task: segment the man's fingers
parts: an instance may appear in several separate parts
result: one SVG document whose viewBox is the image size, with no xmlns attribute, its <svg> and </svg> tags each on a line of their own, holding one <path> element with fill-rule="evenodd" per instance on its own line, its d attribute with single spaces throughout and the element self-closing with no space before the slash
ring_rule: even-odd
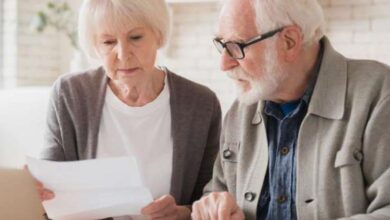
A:
<svg viewBox="0 0 390 220">
<path fill-rule="evenodd" d="M 207 211 L 208 209 L 208 219 L 213 220 L 217 220 L 219 219 L 218 212 L 218 208 L 220 204 L 218 200 L 219 199 L 218 196 L 211 196 L 208 201 L 204 205 L 206 209 Z"/>
<path fill-rule="evenodd" d="M 243 213 L 239 208 L 231 217 L 231 220 L 244 220 L 245 218 L 244 214 Z"/>
<path fill-rule="evenodd" d="M 215 207 L 216 209 L 218 195 L 213 193 L 207 197 L 203 198 L 201 202 L 202 204 L 202 209 L 201 216 L 202 214 L 202 219 L 206 220 L 210 220 L 213 219 L 214 214 L 216 211 Z"/>
<path fill-rule="evenodd" d="M 209 208 L 207 207 L 203 207 L 203 208 L 200 213 L 200 216 L 202 220 L 209 220 L 209 213 L 207 209 Z"/>
<path fill-rule="evenodd" d="M 201 201 L 198 201 L 194 203 L 192 207 L 192 211 L 191 216 L 192 220 L 203 220 L 201 212 L 202 212 L 202 208 Z"/>
<path fill-rule="evenodd" d="M 230 220 L 231 218 L 231 211 L 230 207 L 227 207 L 223 204 L 221 204 L 218 209 L 217 211 L 219 219 L 222 220 L 222 219 L 225 220 Z"/>
<path fill-rule="evenodd" d="M 191 216 L 192 220 L 208 220 L 207 206 L 204 206 L 205 202 L 207 203 L 208 202 L 203 200 L 207 198 L 206 196 L 206 198 L 202 198 L 202 199 L 196 202 L 192 205 L 192 211 Z"/>
<path fill-rule="evenodd" d="M 218 211 L 217 213 L 216 208 L 212 207 L 209 207 L 208 210 L 208 219 L 213 220 L 218 220 L 221 218 L 218 218 Z"/>
<path fill-rule="evenodd" d="M 227 192 L 224 192 L 220 194 L 220 200 L 218 208 L 218 213 L 219 219 L 229 220 L 231 219 L 231 215 L 235 212 L 237 206 L 235 201 L 231 195 Z"/>
<path fill-rule="evenodd" d="M 231 220 L 234 215 L 236 219 L 243 219 L 241 213 L 243 212 L 239 208 L 233 196 L 227 192 L 213 192 L 194 203 L 193 208 L 192 218 L 195 220 Z"/>
</svg>

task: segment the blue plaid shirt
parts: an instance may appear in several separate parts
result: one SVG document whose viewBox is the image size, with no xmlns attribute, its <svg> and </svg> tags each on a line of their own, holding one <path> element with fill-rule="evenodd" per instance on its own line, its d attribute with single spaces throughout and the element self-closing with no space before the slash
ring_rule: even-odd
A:
<svg viewBox="0 0 390 220">
<path fill-rule="evenodd" d="M 321 46 L 314 73 L 307 87 L 303 96 L 299 100 L 284 104 L 279 104 L 269 101 L 265 101 L 264 112 L 266 119 L 266 127 L 269 151 L 269 160 L 267 173 L 263 185 L 258 205 L 257 220 L 297 220 L 295 200 L 296 188 L 296 144 L 301 123 L 306 113 L 315 84 L 322 59 L 322 54 L 323 50 Z"/>
</svg>

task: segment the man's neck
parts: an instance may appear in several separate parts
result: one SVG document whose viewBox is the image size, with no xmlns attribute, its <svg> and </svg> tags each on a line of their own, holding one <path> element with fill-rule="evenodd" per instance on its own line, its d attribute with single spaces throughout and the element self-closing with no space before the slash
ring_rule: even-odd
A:
<svg viewBox="0 0 390 220">
<path fill-rule="evenodd" d="M 298 100 L 302 97 L 312 77 L 318 69 L 316 65 L 318 57 L 320 50 L 320 43 L 318 42 L 305 49 L 303 49 L 301 57 L 294 63 L 290 65 L 285 67 L 286 71 L 287 77 L 280 89 L 280 91 L 276 97 L 270 100 L 277 103 L 286 103 Z"/>
</svg>

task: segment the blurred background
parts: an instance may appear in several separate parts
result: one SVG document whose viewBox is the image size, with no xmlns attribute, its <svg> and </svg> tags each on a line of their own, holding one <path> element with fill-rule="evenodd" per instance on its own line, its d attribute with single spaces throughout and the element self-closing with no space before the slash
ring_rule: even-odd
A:
<svg viewBox="0 0 390 220">
<path fill-rule="evenodd" d="M 0 0 L 0 166 L 18 166 L 23 163 L 25 154 L 35 156 L 39 150 L 41 144 L 48 92 L 53 82 L 59 75 L 82 70 L 94 65 L 88 63 L 72 41 L 80 0 L 56 1 L 32 0 Z M 218 15 L 218 0 L 167 0 L 171 9 L 173 20 L 172 36 L 167 46 L 161 50 L 158 56 L 158 63 L 183 76 L 210 87 L 220 99 L 224 114 L 235 97 L 235 88 L 231 81 L 219 70 L 219 55 L 212 44 L 212 40 Z M 320 0 L 325 12 L 327 23 L 327 34 L 336 49 L 348 57 L 355 58 L 373 59 L 390 64 L 390 0 Z"/>
</svg>

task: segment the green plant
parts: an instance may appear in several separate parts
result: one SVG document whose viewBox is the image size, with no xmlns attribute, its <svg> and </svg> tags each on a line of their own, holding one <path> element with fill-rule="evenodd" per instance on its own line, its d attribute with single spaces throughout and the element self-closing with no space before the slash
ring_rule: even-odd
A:
<svg viewBox="0 0 390 220">
<path fill-rule="evenodd" d="M 70 41 L 71 45 L 76 49 L 78 49 L 77 38 L 77 32 L 75 22 L 75 13 L 66 1 L 55 1 L 49 1 L 46 5 L 45 9 L 37 12 L 34 17 L 31 24 L 31 28 L 41 34 L 45 29 L 49 27 L 53 28 L 57 31 L 66 35 L 66 36 Z"/>
</svg>

